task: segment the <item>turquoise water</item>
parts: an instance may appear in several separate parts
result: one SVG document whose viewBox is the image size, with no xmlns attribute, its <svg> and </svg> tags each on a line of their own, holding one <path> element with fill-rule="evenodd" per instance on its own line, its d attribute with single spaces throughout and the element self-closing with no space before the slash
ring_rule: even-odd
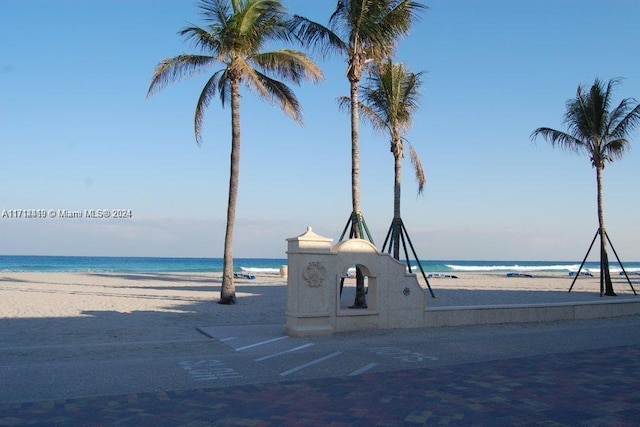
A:
<svg viewBox="0 0 640 427">
<path fill-rule="evenodd" d="M 222 273 L 222 258 L 172 258 L 150 257 L 80 257 L 58 256 L 0 256 L 0 271 L 7 272 L 109 272 L 118 273 L 129 272 L 152 273 L 174 272 L 197 273 Z M 476 273 L 539 272 L 566 272 L 577 271 L 581 261 L 493 261 L 423 260 L 421 264 L 425 272 L 472 272 Z M 287 264 L 287 259 L 269 258 L 235 258 L 234 263 L 235 271 L 257 274 L 279 274 L 280 267 Z M 626 272 L 640 272 L 640 262 L 628 262 L 623 263 Z M 582 269 L 594 273 L 599 271 L 598 262 L 588 262 Z M 610 266 L 612 272 L 620 271 L 620 265 L 613 259 Z"/>
<path fill-rule="evenodd" d="M 107 272 L 122 273 L 129 272 L 152 273 L 175 272 L 198 273 L 210 273 L 223 272 L 223 258 L 174 258 L 152 257 L 96 257 L 66 256 L 0 256 L 0 271 L 9 272 Z M 242 268 L 254 269 L 266 273 L 279 273 L 280 266 L 287 263 L 285 259 L 247 258 L 239 258 L 234 260 L 234 267 L 238 272 Z"/>
</svg>

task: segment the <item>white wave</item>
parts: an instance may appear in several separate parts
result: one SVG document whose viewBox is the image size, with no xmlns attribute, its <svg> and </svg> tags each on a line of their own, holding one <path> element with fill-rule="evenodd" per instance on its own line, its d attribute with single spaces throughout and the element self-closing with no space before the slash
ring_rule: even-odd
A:
<svg viewBox="0 0 640 427">
<path fill-rule="evenodd" d="M 617 267 L 611 267 L 610 265 L 609 272 L 612 274 L 622 274 L 623 270 L 621 268 Z M 632 273 L 636 274 L 640 272 L 640 268 L 627 268 L 625 267 L 624 271 L 628 273 Z M 588 272 L 593 273 L 600 273 L 600 268 L 588 268 L 590 269 L 586 269 Z M 582 269 L 585 270 L 584 268 Z"/>
<path fill-rule="evenodd" d="M 258 274 L 262 274 L 279 275 L 280 273 L 280 269 L 278 268 L 268 268 L 248 267 L 240 267 L 240 269 L 243 273 Z"/>
<path fill-rule="evenodd" d="M 579 264 L 561 265 L 543 265 L 533 266 L 507 265 L 494 265 L 490 266 L 466 265 L 468 266 L 446 264 L 446 266 L 452 270 L 459 271 L 480 272 L 503 271 L 530 271 L 528 272 L 537 271 L 577 271 L 580 265 Z"/>
</svg>

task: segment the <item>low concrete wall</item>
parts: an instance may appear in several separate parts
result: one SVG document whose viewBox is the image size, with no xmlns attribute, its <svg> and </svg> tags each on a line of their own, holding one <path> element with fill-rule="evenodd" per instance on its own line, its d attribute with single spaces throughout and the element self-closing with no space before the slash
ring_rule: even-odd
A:
<svg viewBox="0 0 640 427">
<path fill-rule="evenodd" d="M 625 301 L 584 302 L 564 303 L 537 304 L 496 305 L 445 307 L 429 308 L 425 310 L 424 327 L 461 326 L 466 325 L 512 323 L 542 322 L 566 320 L 573 320 L 640 315 L 640 301 Z"/>
</svg>

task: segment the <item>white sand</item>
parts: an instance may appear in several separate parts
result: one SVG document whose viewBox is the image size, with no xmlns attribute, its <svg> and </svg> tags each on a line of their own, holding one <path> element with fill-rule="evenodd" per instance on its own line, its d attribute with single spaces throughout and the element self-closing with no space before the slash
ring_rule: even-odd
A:
<svg viewBox="0 0 640 427">
<path fill-rule="evenodd" d="M 238 305 L 229 306 L 217 304 L 221 282 L 219 275 L 193 274 L 82 274 L 60 273 L 0 273 L 0 349 L 19 346 L 68 345 L 88 343 L 194 339 L 202 337 L 196 328 L 202 326 L 242 324 L 285 324 L 286 285 L 282 278 L 263 278 L 253 281 L 236 278 Z"/>
<path fill-rule="evenodd" d="M 553 274 L 535 273 L 530 277 L 508 277 L 504 274 L 456 274 L 457 279 L 431 278 L 429 282 L 436 298 L 432 299 L 428 293 L 427 307 L 486 305 L 537 304 L 600 301 L 609 297 L 600 297 L 600 282 L 598 277 L 578 277 L 572 287 L 573 278 L 566 274 L 557 273 Z M 617 299 L 634 297 L 632 289 L 624 276 L 616 276 L 612 278 Z M 640 291 L 638 283 L 640 276 L 631 276 L 632 284 L 636 291 Z M 426 287 L 423 280 L 419 277 L 421 284 Z"/>
</svg>

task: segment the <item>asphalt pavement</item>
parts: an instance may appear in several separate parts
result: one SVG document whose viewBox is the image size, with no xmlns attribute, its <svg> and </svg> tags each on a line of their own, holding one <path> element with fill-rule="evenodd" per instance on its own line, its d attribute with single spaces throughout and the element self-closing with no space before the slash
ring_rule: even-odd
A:
<svg viewBox="0 0 640 427">
<path fill-rule="evenodd" d="M 197 328 L 184 339 L 18 347 L 0 349 L 0 426 L 211 426 L 252 425 L 256 426 L 437 425 L 608 425 L 615 426 L 636 425 L 640 417 L 640 316 L 624 317 L 561 322 L 485 325 L 449 328 L 360 331 L 317 338 L 291 338 L 282 332 L 283 325 L 251 325 Z"/>
</svg>

